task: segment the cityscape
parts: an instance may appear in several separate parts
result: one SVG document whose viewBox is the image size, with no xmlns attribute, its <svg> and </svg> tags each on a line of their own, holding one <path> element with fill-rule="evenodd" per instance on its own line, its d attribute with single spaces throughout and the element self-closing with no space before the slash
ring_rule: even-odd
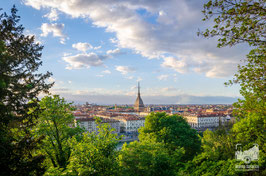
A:
<svg viewBox="0 0 266 176">
<path fill-rule="evenodd" d="M 266 175 L 266 102 L 266 0 L 134 0 L 1 0 L 0 6 L 0 176 L 262 176 Z"/>
<path fill-rule="evenodd" d="M 102 119 L 102 123 L 108 123 L 113 129 L 114 127 L 116 133 L 121 134 L 132 136 L 138 136 L 138 129 L 144 126 L 145 121 L 145 117 L 151 113 L 164 112 L 170 115 L 178 115 L 184 117 L 192 128 L 198 130 L 196 131 L 202 132 L 208 129 L 210 130 L 214 130 L 222 126 L 226 126 L 233 123 L 235 119 L 232 114 L 233 110 L 233 106 L 225 104 L 219 105 L 152 105 L 147 105 L 145 106 L 141 97 L 140 88 L 140 83 L 138 83 L 138 90 L 135 103 L 126 105 L 112 105 L 108 106 L 92 104 L 87 103 L 83 105 L 76 105 L 76 109 L 73 113 L 75 117 L 78 124 L 85 129 L 90 132 L 97 131 L 96 121 L 95 117 L 99 117 Z M 136 140 L 138 138 L 133 138 Z"/>
</svg>

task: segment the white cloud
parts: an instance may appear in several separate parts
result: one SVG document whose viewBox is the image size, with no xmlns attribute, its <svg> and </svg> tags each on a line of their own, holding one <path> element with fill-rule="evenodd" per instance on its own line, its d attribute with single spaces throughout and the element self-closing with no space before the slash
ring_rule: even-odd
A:
<svg viewBox="0 0 266 176">
<path fill-rule="evenodd" d="M 69 80 L 68 83 L 71 84 L 72 84 L 72 81 Z"/>
<path fill-rule="evenodd" d="M 50 91 L 63 96 L 66 100 L 70 101 L 74 101 L 76 103 L 84 103 L 88 101 L 88 100 L 92 103 L 102 104 L 106 105 L 107 104 L 113 105 L 114 103 L 119 104 L 130 104 L 134 103 L 136 96 L 136 91 L 126 91 L 128 92 L 120 91 L 115 91 L 109 92 L 105 90 L 100 92 L 101 93 L 94 91 L 86 91 L 80 90 L 73 92 L 75 91 L 70 91 L 67 89 L 61 88 L 63 89 L 58 89 L 54 91 L 52 90 Z M 237 99 L 237 98 L 222 96 L 204 96 L 182 95 L 173 96 L 165 95 L 143 95 L 142 93 L 142 98 L 144 102 L 144 104 L 203 104 L 218 104 L 216 103 L 225 104 L 230 104 L 238 100 Z"/>
<path fill-rule="evenodd" d="M 86 54 L 79 54 L 71 56 L 65 56 L 62 58 L 64 61 L 68 63 L 67 69 L 73 69 L 90 68 L 92 66 L 103 66 L 103 60 L 107 58 L 107 56 L 102 55 L 98 55 L 95 53 L 90 53 Z"/>
<path fill-rule="evenodd" d="M 227 69 L 227 62 L 231 62 L 231 67 L 236 67 L 240 59 L 244 59 L 246 52 L 245 48 L 238 47 L 230 48 L 216 49 L 216 39 L 207 40 L 196 36 L 198 28 L 202 29 L 206 28 L 207 23 L 203 23 L 201 19 L 203 16 L 201 12 L 204 1 L 180 0 L 156 0 L 134 1 L 130 0 L 116 1 L 112 0 L 108 1 L 104 0 L 91 1 L 83 0 L 28 0 L 24 3 L 37 9 L 44 8 L 52 8 L 69 15 L 74 18 L 82 18 L 91 20 L 95 26 L 105 28 L 107 32 L 111 32 L 115 34 L 114 38 L 110 39 L 111 42 L 116 44 L 119 48 L 127 48 L 131 49 L 145 57 L 150 58 L 163 58 L 167 55 L 169 58 L 164 60 L 162 65 L 174 69 L 180 73 L 184 73 L 192 71 L 199 71 L 209 77 L 220 75 L 221 76 L 228 76 L 232 75 L 232 69 Z M 203 64 L 211 62 L 206 68 Z M 147 16 L 155 20 L 147 20 Z M 145 14 L 139 13 L 140 8 Z M 210 53 L 213 57 L 212 58 L 208 57 Z M 174 66 L 169 65 L 173 62 Z M 219 63 L 219 67 L 214 67 L 218 65 Z M 224 72 L 223 69 L 228 71 Z M 196 56 L 202 56 L 200 58 Z"/>
<path fill-rule="evenodd" d="M 109 39 L 111 43 L 117 44 L 118 42 L 118 40 L 114 38 L 111 38 Z"/>
<path fill-rule="evenodd" d="M 120 49 L 118 48 L 117 48 L 113 50 L 108 50 L 106 53 L 109 55 L 117 55 L 121 53 Z"/>
<path fill-rule="evenodd" d="M 166 67 L 171 68 L 180 73 L 184 73 L 188 72 L 188 67 L 187 63 L 183 60 L 179 60 L 175 58 L 171 57 L 166 57 L 165 59 L 164 57 L 164 62 L 162 64 L 163 67 Z"/>
<path fill-rule="evenodd" d="M 159 80 L 167 80 L 169 76 L 170 75 L 161 75 L 157 77 Z"/>
<path fill-rule="evenodd" d="M 107 74 L 111 74 L 111 71 L 109 70 L 105 70 L 103 71 L 102 72 L 102 73 Z"/>
<path fill-rule="evenodd" d="M 100 49 L 102 46 L 98 46 L 96 47 L 92 48 L 95 50 L 96 50 Z"/>
<path fill-rule="evenodd" d="M 163 93 L 164 92 L 167 92 L 178 91 L 178 89 L 173 87 L 166 87 L 161 89 Z"/>
<path fill-rule="evenodd" d="M 129 72 L 133 72 L 136 70 L 134 68 L 127 66 L 116 66 L 116 70 L 120 72 L 121 74 L 125 75 L 129 73 Z"/>
<path fill-rule="evenodd" d="M 64 24 L 60 24 L 54 23 L 53 24 L 43 23 L 41 27 L 42 32 L 41 36 L 43 37 L 47 37 L 51 32 L 54 37 L 59 37 L 60 39 L 60 43 L 64 44 L 66 39 L 67 38 L 65 34 L 63 34 Z"/>
<path fill-rule="evenodd" d="M 184 104 L 188 104 L 190 103 L 195 104 L 208 103 L 206 104 L 222 103 L 226 103 L 228 104 L 237 101 L 237 98 L 233 98 L 232 95 L 225 95 L 221 91 L 221 94 L 214 96 L 211 92 L 207 92 L 203 94 L 193 93 L 186 94 L 181 90 L 175 87 L 158 87 L 142 87 L 141 90 L 142 98 L 145 104 L 173 104 L 177 103 Z M 137 91 L 137 86 L 135 85 L 127 89 L 122 90 L 116 88 L 120 85 L 116 85 L 114 89 L 107 88 L 79 89 L 75 89 L 67 88 L 62 85 L 57 85 L 57 87 L 53 87 L 51 90 L 52 93 L 60 95 L 71 101 L 75 101 L 75 103 L 79 103 L 83 101 L 83 103 L 89 100 L 89 101 L 93 103 L 104 104 L 113 104 L 117 103 L 126 104 L 131 104 L 135 102 Z"/>
<path fill-rule="evenodd" d="M 72 47 L 80 51 L 86 52 L 88 50 L 93 48 L 94 47 L 90 44 L 88 43 L 84 43 L 80 42 L 78 43 L 72 44 Z"/>
<path fill-rule="evenodd" d="M 235 68 L 235 63 L 228 63 L 224 62 L 220 63 L 218 62 L 216 63 L 209 63 L 204 66 L 197 68 L 194 69 L 195 72 L 201 73 L 205 73 L 207 77 L 214 78 L 222 78 L 226 76 L 231 73 L 235 73 L 237 70 L 236 66 Z"/>
<path fill-rule="evenodd" d="M 58 16 L 57 10 L 55 9 L 51 9 L 51 11 L 42 17 L 45 17 L 49 19 L 51 21 L 57 21 L 59 17 Z"/>
<path fill-rule="evenodd" d="M 85 52 L 90 49 L 92 49 L 97 50 L 101 48 L 102 46 L 93 47 L 90 43 L 87 43 L 83 42 L 85 43 L 81 42 L 77 42 L 79 43 L 72 44 L 72 47 L 80 51 Z"/>
</svg>

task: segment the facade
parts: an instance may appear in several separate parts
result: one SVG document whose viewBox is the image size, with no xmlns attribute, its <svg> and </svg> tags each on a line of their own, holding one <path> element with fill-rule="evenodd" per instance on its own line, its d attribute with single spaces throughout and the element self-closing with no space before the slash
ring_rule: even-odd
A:
<svg viewBox="0 0 266 176">
<path fill-rule="evenodd" d="M 138 93 L 137 98 L 134 105 L 134 109 L 138 112 L 143 112 L 145 109 L 143 101 L 140 95 L 140 86 L 138 82 Z"/>
<path fill-rule="evenodd" d="M 225 124 L 230 118 L 229 116 L 221 115 L 203 114 L 205 115 L 202 114 L 198 115 L 185 115 L 184 117 L 192 128 L 197 129 L 215 128 L 219 126 L 220 125 L 225 125 Z"/>
<path fill-rule="evenodd" d="M 120 121 L 112 119 L 108 119 L 104 118 L 102 119 L 102 123 L 106 123 L 110 125 L 110 127 L 114 129 L 114 133 L 120 133 Z M 97 132 L 97 129 L 96 130 Z"/>
<path fill-rule="evenodd" d="M 140 112 L 139 115 L 140 117 L 144 117 L 150 114 L 150 112 Z"/>
<path fill-rule="evenodd" d="M 75 121 L 77 122 L 75 124 L 79 123 L 79 125 L 80 127 L 85 129 L 87 131 L 91 133 L 92 132 L 96 132 L 97 134 L 98 130 L 97 126 L 99 126 L 96 123 L 96 119 L 92 117 L 76 117 Z M 105 123 L 109 124 L 111 128 L 113 128 L 115 130 L 114 133 L 120 133 L 120 121 L 112 119 L 101 118 L 102 122 L 101 122 L 102 124 Z"/>
<path fill-rule="evenodd" d="M 96 131 L 97 130 L 96 126 L 97 128 L 97 125 L 94 118 L 92 117 L 76 117 L 76 120 L 75 118 L 76 124 L 75 122 L 76 126 L 78 122 L 80 127 L 85 129 L 87 131 L 91 133 L 92 132 Z"/>
<path fill-rule="evenodd" d="M 141 117 L 131 117 L 119 116 L 121 117 L 116 117 L 115 119 L 120 121 L 120 125 L 123 130 L 127 133 L 132 132 L 138 132 L 138 129 L 143 126 L 144 126 L 145 120 L 145 118 Z"/>
</svg>

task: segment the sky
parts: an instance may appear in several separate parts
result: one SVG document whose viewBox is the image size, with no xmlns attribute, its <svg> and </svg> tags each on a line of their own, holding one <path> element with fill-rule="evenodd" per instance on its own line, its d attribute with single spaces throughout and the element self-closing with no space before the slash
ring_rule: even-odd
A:
<svg viewBox="0 0 266 176">
<path fill-rule="evenodd" d="M 54 74 L 47 82 L 55 82 L 54 87 L 49 91 L 53 94 L 59 94 L 68 100 L 76 103 L 119 104 L 133 104 L 137 94 L 137 82 L 140 81 L 142 98 L 145 104 L 229 104 L 235 102 L 240 97 L 238 85 L 225 87 L 224 82 L 230 80 L 237 71 L 237 66 L 245 57 L 249 50 L 248 46 L 243 45 L 221 48 L 217 48 L 217 38 L 207 39 L 196 35 L 199 30 L 203 31 L 213 25 L 212 21 L 202 22 L 203 15 L 201 11 L 206 0 L 199 1 L 191 0 L 44 0 L 1 0 L 0 5 L 4 12 L 9 12 L 14 3 L 17 7 L 21 22 L 25 28 L 25 35 L 34 35 L 37 42 L 44 46 L 42 53 L 43 65 L 39 68 L 40 72 L 50 71 Z"/>
</svg>

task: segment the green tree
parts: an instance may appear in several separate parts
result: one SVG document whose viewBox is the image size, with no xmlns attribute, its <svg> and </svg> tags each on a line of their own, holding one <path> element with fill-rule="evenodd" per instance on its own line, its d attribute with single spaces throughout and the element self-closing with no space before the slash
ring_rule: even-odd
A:
<svg viewBox="0 0 266 176">
<path fill-rule="evenodd" d="M 243 150 L 247 150 L 251 148 L 254 144 L 258 144 L 259 146 L 259 158 L 258 162 L 254 162 L 253 164 L 255 165 L 259 165 L 259 171 L 254 173 L 254 175 L 266 175 L 266 145 L 265 141 L 266 135 L 265 128 L 266 130 L 266 119 L 264 115 L 257 113 L 251 112 L 245 117 L 247 118 L 242 119 L 233 126 L 232 130 L 232 134 L 234 141 L 235 144 L 241 144 Z"/>
<path fill-rule="evenodd" d="M 144 175 L 147 176 L 162 176 L 175 175 L 180 166 L 181 162 L 181 158 L 185 151 L 181 148 L 170 154 L 164 143 L 160 142 L 156 142 L 148 139 L 140 142 L 136 141 L 132 142 L 128 145 L 124 144 L 121 151 L 119 155 L 119 161 L 122 172 L 121 171 L 122 175 L 127 176 L 135 176 L 133 175 L 140 176 Z"/>
<path fill-rule="evenodd" d="M 218 47 L 231 46 L 241 43 L 247 43 L 253 48 L 247 56 L 246 63 L 242 66 L 238 66 L 238 71 L 233 80 L 229 81 L 226 85 L 231 85 L 236 83 L 240 84 L 241 88 L 240 93 L 244 97 L 234 104 L 235 109 L 235 113 L 239 118 L 232 128 L 229 132 L 223 131 L 225 133 L 205 131 L 202 140 L 202 152 L 191 161 L 187 163 L 185 168 L 180 172 L 181 174 L 196 175 L 265 175 L 265 120 L 266 115 L 265 102 L 265 44 L 266 46 L 265 37 L 265 4 L 264 0 L 237 0 L 233 1 L 225 0 L 211 0 L 205 4 L 203 12 L 205 16 L 204 20 L 208 20 L 214 16 L 214 25 L 211 30 L 208 29 L 204 32 L 198 32 L 206 37 L 211 37 L 218 36 Z M 256 142 L 260 147 L 260 156 L 259 161 L 251 164 L 259 164 L 260 168 L 258 172 L 238 172 L 235 168 L 236 164 L 241 165 L 245 163 L 234 159 L 234 151 L 237 143 L 243 144 L 243 150 L 250 149 Z"/>
<path fill-rule="evenodd" d="M 17 10 L 14 6 L 11 10 L 11 15 L 4 13 L 0 13 L 0 135 L 0 150 L 0 166 L 2 170 L 0 175 L 41 175 L 44 171 L 41 165 L 44 158 L 42 155 L 36 155 L 35 152 L 37 145 L 41 139 L 33 137 L 29 130 L 34 126 L 34 119 L 38 118 L 39 113 L 38 96 L 42 92 L 47 93 L 52 84 L 48 84 L 44 81 L 52 74 L 48 72 L 45 74 L 37 73 L 39 66 L 41 66 L 41 52 L 43 47 L 34 42 L 34 37 L 24 36 L 23 31 L 24 29 L 22 25 L 19 25 L 20 18 L 17 14 Z M 35 111 L 29 114 L 28 112 L 32 107 Z"/>
<path fill-rule="evenodd" d="M 179 171 L 180 175 L 199 175 L 197 176 L 206 175 L 247 175 L 265 175 L 266 173 L 265 167 L 266 163 L 266 159 L 265 150 L 266 150 L 265 139 L 266 119 L 262 116 L 255 113 L 250 113 L 247 117 L 235 123 L 233 127 L 229 133 L 217 131 L 213 132 L 208 130 L 203 133 L 202 142 L 202 151 L 199 155 L 195 156 L 193 160 L 186 163 L 184 167 Z M 259 165 L 259 171 L 245 172 L 237 171 L 235 167 L 237 165 L 245 165 L 244 161 L 239 161 L 235 159 L 236 144 L 241 144 L 243 151 L 247 150 L 253 147 L 254 144 L 258 144 L 260 152 L 259 153 L 259 161 L 252 161 L 251 165 Z"/>
<path fill-rule="evenodd" d="M 155 139 L 156 142 L 163 142 L 170 151 L 174 151 L 182 146 L 185 150 L 185 154 L 183 159 L 186 160 L 192 159 L 195 154 L 200 151 L 200 139 L 198 134 L 195 130 L 191 128 L 184 118 L 180 116 L 174 115 L 168 115 L 165 113 L 152 113 L 145 118 L 145 126 L 139 130 L 140 135 L 139 136 L 140 141 L 144 141 L 148 138 Z"/>
<path fill-rule="evenodd" d="M 260 114 L 262 116 L 266 117 L 266 71 L 265 73 L 266 67 L 266 51 L 265 47 L 259 47 L 259 48 L 251 50 L 247 58 L 247 63 L 243 66 L 238 66 L 238 72 L 233 80 L 229 81 L 226 85 L 231 85 L 235 83 L 240 84 L 241 87 L 240 92 L 244 99 L 239 99 L 238 102 L 234 103 L 235 110 L 234 112 L 239 118 L 243 118 L 247 116 L 249 112 Z"/>
<path fill-rule="evenodd" d="M 113 133 L 114 129 L 111 129 L 108 124 L 101 124 L 98 120 L 97 125 L 98 123 L 97 129 L 98 127 L 98 134 L 94 132 L 90 133 L 83 133 L 82 141 L 78 141 L 76 138 L 72 138 L 71 144 L 72 148 L 72 151 L 70 159 L 70 164 L 68 165 L 68 169 L 65 173 L 68 175 L 74 175 L 87 176 L 91 175 L 104 176 L 112 176 L 119 175 L 119 167 L 117 159 L 118 151 L 115 150 L 117 145 L 120 138 L 117 137 L 117 134 Z"/>
<path fill-rule="evenodd" d="M 57 94 L 53 96 L 47 96 L 42 99 L 39 104 L 41 109 L 43 110 L 38 119 L 35 128 L 33 129 L 34 133 L 37 137 L 41 136 L 45 136 L 41 145 L 40 151 L 45 154 L 47 159 L 45 163 L 47 167 L 51 170 L 55 168 L 63 170 L 68 166 L 71 153 L 70 139 L 74 136 L 79 140 L 83 131 L 81 128 L 75 126 L 74 122 L 75 118 L 72 113 L 73 109 L 74 110 L 70 103 L 67 103 L 64 99 L 59 97 Z M 48 168 L 48 173 L 50 172 Z"/>
<path fill-rule="evenodd" d="M 227 175 L 233 176 L 238 174 L 235 169 L 235 164 L 238 163 L 234 160 L 235 152 L 235 146 L 232 138 L 225 129 L 222 129 L 214 132 L 207 130 L 203 132 L 203 136 L 201 139 L 201 153 L 194 157 L 192 161 L 188 161 L 183 168 L 179 169 L 179 175 L 193 175 L 197 176 L 206 175 L 218 175 L 222 176 Z"/>
<path fill-rule="evenodd" d="M 212 37 L 216 36 L 220 37 L 218 40 L 218 47 L 231 46 L 241 43 L 246 43 L 253 47 L 246 59 L 244 65 L 238 65 L 238 72 L 235 76 L 234 79 L 224 84 L 227 84 L 225 85 L 240 84 L 241 88 L 240 92 L 244 99 L 240 99 L 234 105 L 236 108 L 235 114 L 241 118 L 245 117 L 250 111 L 262 114 L 266 116 L 265 98 L 266 84 L 265 76 L 266 62 L 266 52 L 265 48 L 266 44 L 265 35 L 266 28 L 265 23 L 265 18 L 266 12 L 264 0 L 237 0 L 233 1 L 225 0 L 209 0 L 204 6 L 203 12 L 205 16 L 204 21 L 214 18 L 214 25 L 212 29 L 208 29 L 204 32 L 200 32 L 198 33 L 206 37 Z"/>
<path fill-rule="evenodd" d="M 265 17 L 266 13 L 265 6 L 265 0 L 229 0 L 209 0 L 204 6 L 204 10 L 202 11 L 205 17 L 203 19 L 204 21 L 213 18 L 214 24 L 213 29 L 208 29 L 204 32 L 200 32 L 197 34 L 201 34 L 206 37 L 212 37 L 217 36 L 221 38 L 217 39 L 219 40 L 218 47 L 221 47 L 229 45 L 231 46 L 240 43 L 247 43 L 251 46 L 265 46 L 266 43 L 265 38 L 265 33 L 266 29 L 265 22 Z"/>
</svg>

